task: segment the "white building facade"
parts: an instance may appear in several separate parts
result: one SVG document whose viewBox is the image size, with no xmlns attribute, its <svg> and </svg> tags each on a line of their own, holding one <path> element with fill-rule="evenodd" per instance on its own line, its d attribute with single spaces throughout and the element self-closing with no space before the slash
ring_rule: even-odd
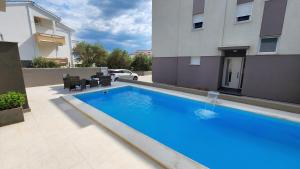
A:
<svg viewBox="0 0 300 169">
<path fill-rule="evenodd" d="M 19 52 L 21 61 L 23 66 L 27 67 L 31 65 L 32 61 L 35 57 L 45 57 L 53 60 L 57 62 L 63 66 L 73 66 L 72 43 L 72 33 L 74 30 L 61 23 L 61 19 L 57 16 L 33 2 L 29 1 L 14 1 L 12 2 L 6 2 L 6 12 L 0 12 L 0 36 L 2 41 L 17 42 L 19 47 Z"/>
<path fill-rule="evenodd" d="M 300 83 L 300 33 L 299 29 L 300 25 L 300 0 L 153 0 L 152 39 L 153 61 L 153 81 L 155 82 L 208 90 L 233 91 L 237 94 L 242 95 L 296 103 L 300 103 L 300 88 L 295 85 Z"/>
</svg>

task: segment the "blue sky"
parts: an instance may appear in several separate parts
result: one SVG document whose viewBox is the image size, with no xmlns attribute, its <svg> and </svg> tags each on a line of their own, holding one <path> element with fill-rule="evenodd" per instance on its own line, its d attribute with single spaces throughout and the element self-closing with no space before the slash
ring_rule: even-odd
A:
<svg viewBox="0 0 300 169">
<path fill-rule="evenodd" d="M 35 0 L 36 3 L 51 11 L 62 18 L 63 23 L 76 30 L 74 36 L 76 40 L 94 43 L 99 42 L 110 51 L 115 48 L 121 48 L 131 52 L 140 49 L 151 49 L 151 45 L 152 1 L 150 0 Z"/>
</svg>

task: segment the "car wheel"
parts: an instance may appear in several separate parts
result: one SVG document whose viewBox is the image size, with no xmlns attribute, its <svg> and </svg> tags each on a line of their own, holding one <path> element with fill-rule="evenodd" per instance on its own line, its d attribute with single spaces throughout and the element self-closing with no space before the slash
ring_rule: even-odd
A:
<svg viewBox="0 0 300 169">
<path fill-rule="evenodd" d="M 134 76 L 133 79 L 134 80 L 138 80 L 138 77 Z"/>
</svg>

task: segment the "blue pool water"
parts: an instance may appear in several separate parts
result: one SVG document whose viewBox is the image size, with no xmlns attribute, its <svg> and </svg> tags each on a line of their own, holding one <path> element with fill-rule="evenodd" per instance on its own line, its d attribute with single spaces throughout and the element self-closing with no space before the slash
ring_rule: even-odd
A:
<svg viewBox="0 0 300 169">
<path fill-rule="evenodd" d="M 212 169 L 300 169 L 300 124 L 255 114 L 236 109 L 220 106 L 215 106 L 192 100 L 134 87 L 127 86 L 109 90 L 106 94 L 102 91 L 77 95 L 75 97 L 117 119 L 146 135 L 200 163 Z"/>
</svg>

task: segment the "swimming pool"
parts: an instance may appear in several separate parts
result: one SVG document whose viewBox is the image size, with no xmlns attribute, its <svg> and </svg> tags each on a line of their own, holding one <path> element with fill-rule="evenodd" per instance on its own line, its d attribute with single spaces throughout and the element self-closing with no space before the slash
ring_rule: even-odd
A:
<svg viewBox="0 0 300 169">
<path fill-rule="evenodd" d="M 80 100 L 150 137 L 180 153 L 212 169 L 264 169 L 268 168 L 275 169 L 300 169 L 300 124 L 284 120 L 264 116 L 249 112 L 222 106 L 215 106 L 202 102 L 135 87 L 129 86 L 107 90 L 107 92 L 101 91 L 76 95 L 74 96 Z"/>
</svg>

